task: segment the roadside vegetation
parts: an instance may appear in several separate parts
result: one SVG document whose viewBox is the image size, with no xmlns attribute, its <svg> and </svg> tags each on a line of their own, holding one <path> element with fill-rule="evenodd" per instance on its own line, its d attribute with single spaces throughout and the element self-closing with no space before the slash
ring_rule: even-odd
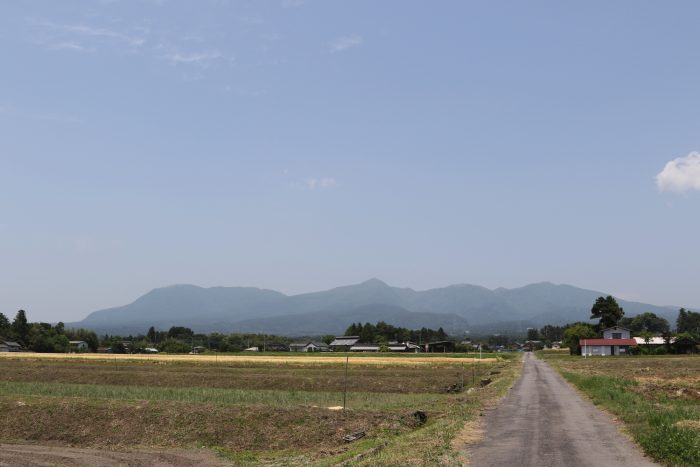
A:
<svg viewBox="0 0 700 467">
<path fill-rule="evenodd" d="M 674 356 L 639 356 L 583 358 L 542 351 L 539 355 L 595 403 L 617 417 L 624 423 L 625 428 L 648 455 L 663 464 L 677 466 L 700 466 L 700 355 Z"/>
<path fill-rule="evenodd" d="M 459 465 L 462 461 L 460 439 L 465 422 L 477 418 L 483 406 L 508 390 L 519 371 L 519 355 L 511 354 L 478 362 L 450 358 L 425 360 L 424 355 L 388 358 L 380 364 L 366 364 L 363 357 L 350 356 L 345 402 L 347 410 L 343 411 L 346 366 L 333 360 L 288 364 L 288 354 L 250 362 L 195 360 L 201 356 L 189 356 L 190 361 L 170 361 L 155 355 L 141 361 L 125 358 L 115 360 L 17 355 L 0 358 L 0 412 L 13 423 L 0 425 L 0 442 L 54 444 L 111 449 L 142 448 L 209 448 L 238 465 L 399 465 Z M 343 441 L 344 436 L 362 432 L 365 436 L 350 443 Z"/>
</svg>

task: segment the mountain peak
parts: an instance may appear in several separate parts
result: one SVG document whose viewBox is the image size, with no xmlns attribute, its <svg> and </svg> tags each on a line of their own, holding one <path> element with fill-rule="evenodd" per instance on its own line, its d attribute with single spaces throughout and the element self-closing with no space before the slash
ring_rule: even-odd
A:
<svg viewBox="0 0 700 467">
<path fill-rule="evenodd" d="M 389 287 L 388 284 L 377 278 L 371 278 L 367 280 L 358 284 L 360 286 Z"/>
</svg>

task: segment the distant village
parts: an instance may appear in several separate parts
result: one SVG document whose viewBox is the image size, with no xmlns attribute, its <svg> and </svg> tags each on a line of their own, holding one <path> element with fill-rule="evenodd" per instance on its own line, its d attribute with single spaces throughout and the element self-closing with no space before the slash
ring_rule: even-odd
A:
<svg viewBox="0 0 700 467">
<path fill-rule="evenodd" d="M 117 353 L 162 353 L 197 354 L 215 352 L 390 352 L 395 353 L 514 352 L 567 349 L 571 354 L 585 357 L 645 354 L 683 354 L 700 352 L 700 313 L 680 308 L 675 331 L 671 333 L 668 321 L 649 312 L 628 318 L 612 296 L 597 299 L 591 310 L 591 319 L 598 318 L 600 323 L 580 322 L 560 326 L 546 325 L 540 329 L 528 328 L 525 336 L 502 334 L 468 337 L 449 336 L 443 329 L 408 329 L 381 322 L 375 323 L 352 323 L 341 336 L 328 335 L 294 340 L 288 337 L 263 334 L 197 334 L 187 327 L 173 326 L 167 331 L 160 331 L 151 326 L 145 334 L 134 336 L 97 336 L 93 331 L 82 329 L 65 329 L 63 324 L 29 323 L 23 310 L 19 311 L 12 322 L 0 312 L 0 352 Z"/>
</svg>

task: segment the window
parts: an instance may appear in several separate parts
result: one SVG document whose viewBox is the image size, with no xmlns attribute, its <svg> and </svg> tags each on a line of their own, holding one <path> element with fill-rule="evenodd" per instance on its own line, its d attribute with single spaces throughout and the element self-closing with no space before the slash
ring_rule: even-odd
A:
<svg viewBox="0 0 700 467">
<path fill-rule="evenodd" d="M 615 339 L 622 339 L 622 333 L 612 333 L 612 338 Z"/>
</svg>

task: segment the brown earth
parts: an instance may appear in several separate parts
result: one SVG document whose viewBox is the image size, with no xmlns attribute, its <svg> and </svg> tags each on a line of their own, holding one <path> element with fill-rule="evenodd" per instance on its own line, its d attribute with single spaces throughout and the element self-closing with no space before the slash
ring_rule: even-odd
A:
<svg viewBox="0 0 700 467">
<path fill-rule="evenodd" d="M 140 450 L 116 451 L 54 446 L 29 445 L 24 444 L 0 444 L 0 466 L 27 467 L 67 466 L 86 467 L 130 466 L 137 467 L 164 467 L 168 466 L 191 467 L 206 465 L 215 467 L 232 465 L 216 457 L 212 452 L 204 450 L 193 450 L 189 451 L 181 450 Z"/>
<path fill-rule="evenodd" d="M 617 376 L 627 378 L 643 384 L 676 386 L 676 390 L 681 387 L 700 389 L 700 355 L 678 355 L 676 356 L 651 356 L 623 358 L 580 358 L 574 361 L 567 361 L 566 365 L 568 370 L 594 375 Z"/>
<path fill-rule="evenodd" d="M 344 447 L 343 436 L 351 432 L 364 431 L 370 436 L 384 430 L 399 433 L 412 430 L 414 426 L 410 414 L 353 411 L 346 413 L 313 407 L 273 408 L 265 406 L 237 407 L 175 402 L 96 400 L 77 398 L 62 398 L 2 396 L 0 400 L 0 410 L 4 420 L 16 423 L 0 423 L 0 439 L 7 441 L 53 442 L 71 446 L 117 448 L 138 446 L 149 447 L 190 447 L 215 446 L 237 451 L 289 449 L 336 449 Z"/>
</svg>

